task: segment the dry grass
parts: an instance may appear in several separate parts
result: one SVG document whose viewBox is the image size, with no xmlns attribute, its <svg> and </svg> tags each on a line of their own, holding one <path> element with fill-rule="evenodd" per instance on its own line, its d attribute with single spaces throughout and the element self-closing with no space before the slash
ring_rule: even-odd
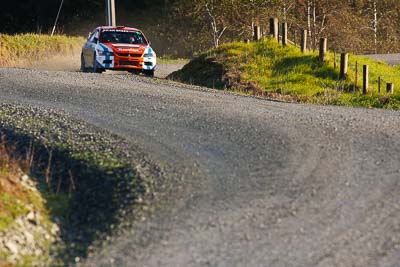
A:
<svg viewBox="0 0 400 267">
<path fill-rule="evenodd" d="M 7 67 L 29 67 L 37 61 L 45 60 L 47 58 L 59 55 L 64 56 L 79 55 L 81 47 L 85 41 L 85 39 L 81 37 L 71 37 L 58 35 L 53 37 L 48 35 L 29 34 L 11 35 L 0 34 L 0 66 Z"/>
</svg>

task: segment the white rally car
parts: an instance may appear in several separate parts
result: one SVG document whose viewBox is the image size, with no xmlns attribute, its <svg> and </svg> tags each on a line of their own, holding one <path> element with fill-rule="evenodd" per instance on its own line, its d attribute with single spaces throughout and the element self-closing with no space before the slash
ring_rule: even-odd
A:
<svg viewBox="0 0 400 267">
<path fill-rule="evenodd" d="M 123 26 L 109 27 L 111 26 L 103 26 L 95 29 L 89 36 L 87 41 L 82 49 L 81 60 L 81 71 L 90 71 L 100 73 L 108 69 L 113 70 L 125 70 L 134 73 L 143 73 L 148 76 L 153 76 L 156 68 L 156 54 L 149 42 L 141 30 Z"/>
</svg>

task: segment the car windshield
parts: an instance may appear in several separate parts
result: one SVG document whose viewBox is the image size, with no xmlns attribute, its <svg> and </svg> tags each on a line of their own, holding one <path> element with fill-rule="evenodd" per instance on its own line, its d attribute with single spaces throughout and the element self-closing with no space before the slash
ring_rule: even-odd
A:
<svg viewBox="0 0 400 267">
<path fill-rule="evenodd" d="M 107 42 L 113 43 L 134 44 L 147 44 L 146 40 L 143 35 L 140 31 L 128 31 L 110 30 L 106 30 L 101 33 L 100 38 L 100 42 L 106 43 Z"/>
</svg>

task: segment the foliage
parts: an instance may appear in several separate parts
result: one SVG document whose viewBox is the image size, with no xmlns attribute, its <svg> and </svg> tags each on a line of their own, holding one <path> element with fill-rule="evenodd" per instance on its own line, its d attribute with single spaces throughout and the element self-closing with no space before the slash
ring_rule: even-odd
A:
<svg viewBox="0 0 400 267">
<path fill-rule="evenodd" d="M 280 22 L 287 21 L 290 40 L 300 39 L 300 30 L 306 29 L 309 35 L 308 42 L 309 47 L 315 48 L 320 37 L 328 37 L 331 50 L 351 52 L 356 54 L 400 52 L 399 40 L 400 36 L 400 2 L 396 0 L 353 0 L 349 1 L 335 0 L 219 0 L 140 0 L 136 1 L 118 0 L 116 4 L 117 14 L 117 23 L 129 25 L 143 29 L 152 41 L 159 55 L 172 55 L 182 57 L 187 57 L 223 43 L 251 39 L 254 25 L 261 25 L 267 34 L 269 18 L 273 16 L 278 18 Z M 25 32 L 50 33 L 60 2 L 49 0 L 29 0 L 12 3 L 6 2 L 0 10 L 0 31 L 7 33 Z M 95 27 L 104 23 L 105 0 L 71 0 L 64 1 L 57 32 L 79 35 L 85 35 Z"/>
<path fill-rule="evenodd" d="M 400 84 L 400 70 L 389 66 L 382 62 L 377 62 L 365 57 L 350 55 L 348 76 L 346 80 L 339 80 L 339 69 L 334 67 L 334 54 L 330 53 L 328 62 L 320 63 L 316 52 L 301 53 L 299 48 L 292 46 L 285 47 L 270 38 L 262 42 L 246 44 L 237 42 L 222 45 L 218 48 L 208 51 L 192 61 L 181 70 L 172 74 L 169 78 L 210 87 L 211 83 L 217 88 L 299 102 L 370 107 L 399 109 L 400 105 L 400 94 L 398 90 L 394 95 L 385 94 L 387 81 L 396 84 Z M 369 65 L 370 93 L 362 96 L 361 89 L 362 65 Z M 381 77 L 381 93 L 378 92 L 378 77 Z M 358 81 L 356 84 L 356 61 L 358 66 Z"/>
<path fill-rule="evenodd" d="M 203 44 L 207 42 L 209 48 L 213 43 L 213 38 L 215 31 L 213 26 L 215 21 L 219 30 L 226 27 L 222 41 L 239 41 L 252 38 L 252 25 L 260 25 L 267 34 L 269 29 L 269 18 L 273 16 L 288 23 L 289 35 L 290 40 L 300 39 L 300 30 L 309 30 L 308 46 L 313 48 L 317 46 L 320 37 L 327 37 L 332 51 L 344 51 L 356 53 L 373 53 L 400 52 L 398 41 L 400 37 L 399 25 L 400 17 L 400 2 L 396 0 L 385 0 L 381 1 L 371 0 L 348 1 L 334 0 L 329 1 L 315 0 L 286 0 L 250 1 L 238 0 L 216 1 L 212 0 L 190 1 L 175 1 L 175 7 L 177 19 L 186 18 L 191 21 L 189 31 L 194 33 L 193 43 L 196 39 L 197 44 Z M 211 9 L 212 16 L 207 15 Z"/>
</svg>

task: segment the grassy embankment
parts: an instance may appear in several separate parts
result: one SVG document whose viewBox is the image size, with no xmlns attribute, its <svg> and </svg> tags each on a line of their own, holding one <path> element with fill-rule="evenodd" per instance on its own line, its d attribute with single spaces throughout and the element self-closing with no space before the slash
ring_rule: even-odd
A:
<svg viewBox="0 0 400 267">
<path fill-rule="evenodd" d="M 27 212 L 27 210 L 24 206 L 24 204 L 28 204 L 30 197 L 28 193 L 22 186 L 19 181 L 21 175 L 21 170 L 19 164 L 15 160 L 10 157 L 3 144 L 1 144 L 0 147 L 0 215 L 0 231 L 5 230 L 8 226 L 12 224 L 17 217 Z"/>
<path fill-rule="evenodd" d="M 35 212 L 41 219 L 41 228 L 50 234 L 52 227 L 50 211 L 46 207 L 45 200 L 38 192 L 31 189 L 22 184 L 21 178 L 28 170 L 29 162 L 22 160 L 18 161 L 10 156 L 11 151 L 6 149 L 4 142 L 0 143 L 0 233 L 4 234 L 10 231 L 17 233 L 27 229 L 18 230 L 17 228 L 21 227 L 16 221 L 18 218 L 20 220 L 30 212 Z M 35 255 L 32 249 L 29 253 L 26 252 L 20 256 L 18 266 L 29 266 L 35 263 L 47 261 L 48 254 Z M 32 232 L 31 235 L 35 236 L 35 242 L 43 249 L 48 250 L 52 243 L 46 240 L 36 232 Z M 0 250 L 0 266 L 12 267 L 14 265 L 7 261 L 8 255 L 7 251 Z M 8 242 L 3 237 L 3 241 Z"/>
<path fill-rule="evenodd" d="M 232 43 L 223 45 L 216 49 L 211 50 L 194 59 L 181 70 L 170 75 L 169 78 L 192 84 L 200 85 L 218 89 L 224 89 L 242 93 L 264 96 L 285 100 L 308 103 L 354 106 L 399 109 L 400 103 L 400 67 L 391 67 L 384 63 L 375 61 L 364 57 L 352 55 L 349 56 L 349 71 L 347 80 L 339 80 L 339 72 L 340 56 L 338 56 L 338 67 L 334 69 L 334 55 L 330 52 L 328 61 L 324 63 L 318 62 L 318 52 L 309 52 L 302 54 L 299 48 L 291 46 L 285 47 L 269 39 L 259 43 Z M 370 93 L 366 95 L 361 94 L 362 80 L 362 67 L 365 64 L 369 66 Z M 391 82 L 395 84 L 395 95 L 386 94 L 386 82 Z M 382 79 L 381 93 L 378 93 L 378 76 Z M 356 81 L 356 62 L 358 62 L 358 78 L 357 87 L 355 87 Z"/>
<path fill-rule="evenodd" d="M 27 34 L 11 35 L 0 34 L 0 66 L 7 67 L 28 67 L 37 62 L 53 56 L 74 56 L 78 55 L 78 62 L 79 60 L 79 55 L 82 45 L 85 40 L 81 37 L 70 37 L 58 35 L 52 37 L 49 35 Z"/>
</svg>

